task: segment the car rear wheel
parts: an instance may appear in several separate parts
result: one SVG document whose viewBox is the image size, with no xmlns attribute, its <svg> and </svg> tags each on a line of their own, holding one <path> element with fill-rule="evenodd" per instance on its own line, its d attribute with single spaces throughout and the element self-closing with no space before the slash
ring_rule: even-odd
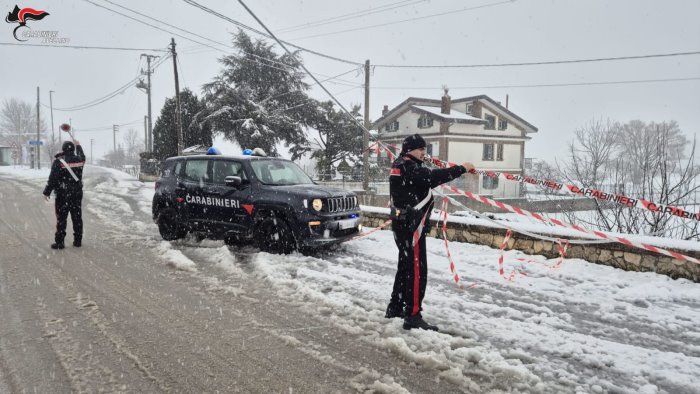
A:
<svg viewBox="0 0 700 394">
<path fill-rule="evenodd" d="M 273 214 L 260 221 L 256 227 L 255 236 L 256 242 L 261 251 L 276 254 L 288 254 L 293 252 L 296 248 L 296 243 L 292 232 L 288 224 L 282 219 Z"/>
<path fill-rule="evenodd" d="M 158 220 L 158 226 L 159 232 L 161 236 L 164 240 L 170 241 L 178 239 L 184 238 L 186 234 L 186 230 L 177 222 L 177 218 L 174 210 L 170 209 L 164 209 L 159 213 Z"/>
</svg>

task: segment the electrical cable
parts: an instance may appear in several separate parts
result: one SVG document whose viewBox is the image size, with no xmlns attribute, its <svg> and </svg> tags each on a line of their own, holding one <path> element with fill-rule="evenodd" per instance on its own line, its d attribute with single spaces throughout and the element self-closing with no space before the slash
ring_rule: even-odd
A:
<svg viewBox="0 0 700 394">
<path fill-rule="evenodd" d="M 280 41 L 269 32 L 265 33 L 244 24 L 217 12 L 192 0 L 182 0 L 189 4 L 221 19 L 225 20 L 243 29 L 254 32 L 268 38 L 273 38 L 279 43 L 283 43 L 300 50 L 321 57 L 349 64 L 361 66 L 361 63 L 340 58 L 328 55 L 302 47 L 285 41 Z"/>
<path fill-rule="evenodd" d="M 159 20 L 127 7 L 115 3 L 109 0 L 102 0 L 108 3 L 134 13 L 141 16 L 155 21 L 176 29 L 209 41 L 226 47 L 231 49 L 235 49 L 235 47 L 225 44 L 182 28 L 176 26 Z M 130 19 L 165 32 L 171 33 L 158 27 L 144 22 L 95 3 L 89 0 L 84 0 L 94 5 Z M 252 53 L 242 52 L 248 55 L 259 59 L 263 61 L 286 66 L 290 65 L 270 59 L 265 58 Z M 217 51 L 226 53 L 226 51 L 187 38 L 182 36 L 178 36 L 188 40 Z M 274 68 L 281 71 L 285 71 L 284 69 Z M 347 83 L 354 83 L 352 82 L 344 81 Z"/>
<path fill-rule="evenodd" d="M 381 68 L 483 68 L 500 67 L 523 66 L 532 66 L 547 65 L 566 64 L 583 63 L 607 61 L 614 61 L 638 59 L 660 58 L 667 57 L 683 56 L 696 55 L 700 55 L 700 51 L 690 51 L 686 52 L 679 52 L 659 54 L 612 57 L 608 57 L 584 59 L 563 60 L 549 61 L 527 62 L 492 64 L 451 65 L 397 65 L 375 64 L 374 67 Z"/>
<path fill-rule="evenodd" d="M 126 10 L 141 16 L 173 28 L 181 31 L 195 36 L 211 42 L 216 44 L 230 48 L 234 48 L 233 47 L 225 43 L 220 42 L 187 30 L 174 25 L 170 24 L 147 15 L 132 9 L 119 4 L 115 3 L 110 0 L 102 0 L 108 3 Z"/>
<path fill-rule="evenodd" d="M 38 44 L 22 43 L 18 43 L 0 42 L 0 45 L 17 46 L 45 47 L 54 48 L 88 49 L 107 50 L 135 51 L 143 51 L 164 52 L 168 50 L 145 48 L 139 48 L 117 47 L 93 46 L 86 46 L 64 45 Z"/>
<path fill-rule="evenodd" d="M 344 112 L 361 130 L 366 133 L 369 139 L 374 138 L 367 128 L 355 118 L 325 86 L 301 63 L 299 65 L 316 83 Z M 283 42 L 278 39 L 270 30 L 247 6 L 242 0 L 238 0 L 239 2 L 246 10 L 288 54 L 292 54 L 290 50 L 285 46 Z M 189 2 L 192 0 L 183 0 Z"/>
<path fill-rule="evenodd" d="M 691 81 L 700 80 L 700 76 L 696 77 L 671 78 L 663 79 L 636 80 L 616 81 L 587 82 L 575 83 L 565 83 L 543 84 L 506 85 L 476 86 L 465 86 L 449 87 L 453 90 L 460 89 L 488 89 L 511 88 L 529 88 L 552 87 L 583 86 L 611 85 L 622 84 L 656 83 L 661 82 L 670 82 Z M 373 89 L 392 90 L 435 90 L 437 87 L 402 87 L 380 86 L 373 86 Z"/>
<path fill-rule="evenodd" d="M 76 132 L 84 132 L 103 131 L 107 130 L 111 131 L 112 130 L 114 125 L 110 125 L 106 126 L 93 127 L 85 128 L 77 128 L 73 130 Z M 121 126 L 126 126 L 133 125 L 139 123 L 139 124 L 144 120 L 142 119 L 138 119 L 136 120 L 120 124 L 115 124 L 118 126 L 123 127 Z"/>
<path fill-rule="evenodd" d="M 514 2 L 517 0 L 506 0 L 500 2 L 471 7 L 434 14 L 391 22 L 387 22 L 379 24 L 355 28 L 326 33 L 307 36 L 293 38 L 292 40 L 299 40 L 338 34 L 360 30 L 364 30 L 396 24 L 418 20 L 422 20 L 433 17 L 473 10 L 478 9 L 491 7 Z M 191 0 L 184 0 L 189 2 Z"/>
<path fill-rule="evenodd" d="M 117 14 L 137 22 L 151 27 L 156 29 L 179 37 L 192 42 L 215 49 L 218 49 L 209 45 L 195 40 L 179 34 L 159 27 L 143 21 L 132 17 L 117 11 L 96 3 L 90 0 L 82 0 L 98 7 Z"/>
<path fill-rule="evenodd" d="M 140 75 L 113 91 L 99 98 L 92 100 L 89 102 L 71 107 L 59 108 L 53 108 L 54 110 L 64 112 L 78 111 L 90 108 L 103 103 L 113 98 L 122 93 L 127 89 L 135 85 L 141 77 Z M 162 57 L 153 65 L 152 69 L 154 70 L 170 58 L 170 55 L 166 55 Z"/>
<path fill-rule="evenodd" d="M 361 11 L 354 12 L 334 17 L 326 18 L 277 30 L 276 33 L 280 34 L 312 28 L 332 23 L 339 22 L 373 14 L 380 13 L 408 6 L 427 1 L 427 0 L 405 0 Z"/>
</svg>

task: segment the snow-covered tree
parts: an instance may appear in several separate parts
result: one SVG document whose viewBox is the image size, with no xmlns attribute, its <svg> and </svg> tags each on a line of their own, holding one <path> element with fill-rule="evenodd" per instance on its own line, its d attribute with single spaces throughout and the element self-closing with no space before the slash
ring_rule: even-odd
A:
<svg viewBox="0 0 700 394">
<path fill-rule="evenodd" d="M 279 55 L 273 50 L 273 46 L 262 40 L 254 40 L 240 30 L 233 38 L 233 43 L 238 52 L 219 59 L 224 67 L 211 83 L 204 85 L 204 95 L 207 108 L 199 117 L 200 121 L 211 124 L 215 132 L 220 133 L 228 140 L 236 142 L 243 148 L 260 147 L 273 156 L 277 154 L 276 145 L 282 143 L 293 148 L 307 143 L 304 127 L 309 125 L 316 111 L 315 101 L 310 99 L 306 93 L 310 86 L 303 81 L 304 74 L 300 66 L 301 60 L 297 53 L 290 55 L 286 53 Z"/>
<path fill-rule="evenodd" d="M 211 127 L 208 123 L 199 121 L 198 114 L 205 110 L 205 105 L 197 96 L 188 89 L 184 89 L 180 94 L 181 109 L 182 113 L 183 139 L 184 139 L 183 148 L 199 144 L 206 146 L 211 146 L 212 142 L 212 134 Z M 176 109 L 176 101 L 175 97 L 167 98 L 160 115 L 157 119 L 153 131 L 153 149 L 155 158 L 162 161 L 169 157 L 177 155 L 177 136 Z"/>
<path fill-rule="evenodd" d="M 126 134 L 123 139 L 124 144 L 125 164 L 135 165 L 139 163 L 139 152 L 143 150 L 144 146 L 143 139 L 140 137 L 139 132 L 132 128 L 130 128 Z"/>
<path fill-rule="evenodd" d="M 321 102 L 316 106 L 317 110 L 310 123 L 310 127 L 316 130 L 319 138 L 314 138 L 306 144 L 296 146 L 291 149 L 293 159 L 311 151 L 311 157 L 317 160 L 317 169 L 321 179 L 329 179 L 333 176 L 335 164 L 347 158 L 353 163 L 358 158 L 362 148 L 362 131 L 354 121 L 343 112 L 334 110 L 333 101 Z M 360 106 L 356 104 L 351 111 L 352 116 L 359 116 Z"/>
<path fill-rule="evenodd" d="M 699 188 L 700 169 L 695 163 L 695 141 L 689 142 L 675 122 L 647 123 L 635 119 L 625 124 L 593 122 L 576 131 L 576 138 L 569 144 L 570 158 L 564 163 L 562 171 L 569 182 L 611 193 L 621 194 L 636 199 L 643 199 L 666 206 L 678 207 L 693 212 L 697 211 L 696 198 Z M 585 220 L 576 212 L 568 212 L 568 220 L 595 226 L 600 229 L 630 233 L 654 234 L 686 239 L 698 239 L 700 231 L 697 221 L 684 219 L 664 213 L 626 207 L 612 202 L 595 200 L 597 208 L 594 217 Z"/>
</svg>

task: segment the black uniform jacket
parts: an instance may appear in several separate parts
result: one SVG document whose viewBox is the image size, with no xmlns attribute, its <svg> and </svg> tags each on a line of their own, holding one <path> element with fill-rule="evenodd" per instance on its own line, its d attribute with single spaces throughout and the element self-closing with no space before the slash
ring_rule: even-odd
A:
<svg viewBox="0 0 700 394">
<path fill-rule="evenodd" d="M 51 192 L 55 191 L 57 195 L 69 196 L 82 191 L 82 178 L 83 168 L 86 159 L 81 145 L 75 145 L 75 154 L 65 154 L 62 152 L 56 155 L 52 165 L 50 175 L 46 186 L 43 192 L 44 196 L 50 196 Z M 60 160 L 61 158 L 65 161 L 78 178 L 78 181 L 75 180 Z"/>
<path fill-rule="evenodd" d="M 463 166 L 457 166 L 441 169 L 429 169 L 423 166 L 423 163 L 409 155 L 405 155 L 395 160 L 390 171 L 390 194 L 394 207 L 405 209 L 410 207 L 414 207 L 427 196 L 431 189 L 448 182 L 459 177 L 467 171 Z M 432 196 L 430 201 L 421 208 L 421 213 L 424 214 L 432 205 Z"/>
</svg>

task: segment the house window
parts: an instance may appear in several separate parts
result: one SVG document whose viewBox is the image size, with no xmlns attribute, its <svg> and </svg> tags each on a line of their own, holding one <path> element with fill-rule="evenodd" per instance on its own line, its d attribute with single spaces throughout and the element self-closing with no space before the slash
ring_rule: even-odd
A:
<svg viewBox="0 0 700 394">
<path fill-rule="evenodd" d="M 466 106 L 466 110 L 465 108 L 466 113 L 471 115 L 472 107 L 473 109 L 473 104 L 471 103 L 467 103 Z"/>
<path fill-rule="evenodd" d="M 399 123 L 398 121 L 394 121 L 386 124 L 386 131 L 390 131 L 389 132 L 393 131 L 397 131 L 399 128 Z"/>
<path fill-rule="evenodd" d="M 429 116 L 425 115 L 421 115 L 418 120 L 417 127 L 421 129 L 433 127 L 433 119 Z"/>
<path fill-rule="evenodd" d="M 494 144 L 490 143 L 492 144 L 484 144 L 483 147 L 483 155 L 482 160 L 485 161 L 493 161 L 494 159 Z"/>
<path fill-rule="evenodd" d="M 495 129 L 496 119 L 496 117 L 491 115 L 485 115 L 486 125 L 485 124 L 485 129 L 491 130 Z"/>
<path fill-rule="evenodd" d="M 506 130 L 508 125 L 507 119 L 499 118 L 498 123 L 498 130 Z"/>
<path fill-rule="evenodd" d="M 504 144 L 497 144 L 497 148 L 496 159 L 498 161 L 503 161 L 503 156 Z"/>
<path fill-rule="evenodd" d="M 498 178 L 491 177 L 484 175 L 482 179 L 482 189 L 487 190 L 493 190 L 497 188 L 498 186 Z"/>
<path fill-rule="evenodd" d="M 433 144 L 427 144 L 426 151 L 427 154 L 431 156 L 433 155 Z"/>
</svg>

